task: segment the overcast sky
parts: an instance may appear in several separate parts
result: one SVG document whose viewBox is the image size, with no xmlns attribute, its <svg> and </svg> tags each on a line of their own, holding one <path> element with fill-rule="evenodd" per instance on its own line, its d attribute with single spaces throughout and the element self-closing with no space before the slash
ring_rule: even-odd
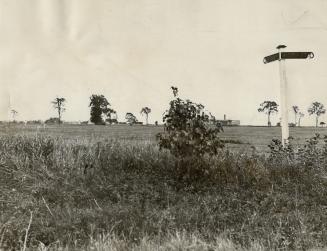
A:
<svg viewBox="0 0 327 251">
<path fill-rule="evenodd" d="M 263 64 L 263 57 L 275 53 L 277 44 L 287 44 L 287 51 L 314 51 L 315 59 L 286 61 L 289 90 L 289 105 L 296 104 L 305 112 L 311 102 L 317 100 L 327 105 L 327 1 L 319 0 L 160 0 L 0 0 L 0 119 L 7 119 L 8 106 L 18 111 L 20 120 L 45 119 L 57 115 L 49 102 L 57 96 L 67 98 L 67 110 L 64 114 L 63 120 L 89 120 L 89 95 L 94 94 L 104 94 L 117 112 L 120 120 L 124 120 L 125 112 L 132 112 L 141 120 L 145 119 L 139 113 L 143 106 L 152 108 L 149 121 L 161 120 L 162 114 L 166 109 L 172 96 L 170 85 L 179 87 L 181 97 L 201 103 L 219 119 L 226 113 L 228 118 L 241 120 L 241 124 L 266 124 L 266 116 L 257 112 L 258 105 L 265 100 L 276 100 L 279 104 L 279 63 Z M 315 120 L 306 114 L 303 123 L 312 126 Z M 273 117 L 273 124 L 279 120 L 280 113 Z M 321 120 L 327 120 L 327 116 L 323 116 Z"/>
</svg>

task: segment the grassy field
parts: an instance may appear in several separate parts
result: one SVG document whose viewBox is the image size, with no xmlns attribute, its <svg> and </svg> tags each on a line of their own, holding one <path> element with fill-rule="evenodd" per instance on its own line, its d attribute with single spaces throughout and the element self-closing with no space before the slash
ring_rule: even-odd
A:
<svg viewBox="0 0 327 251">
<path fill-rule="evenodd" d="M 0 249 L 9 250 L 38 250 L 201 250 L 323 250 L 327 247 L 327 145 L 321 142 L 321 148 L 317 148 L 314 141 L 307 145 L 304 151 L 295 155 L 284 152 L 262 155 L 273 137 L 279 136 L 279 128 L 251 127 L 227 127 L 221 137 L 234 142 L 226 147 L 235 151 L 222 150 L 216 157 L 199 159 L 197 155 L 181 162 L 166 151 L 160 151 L 155 141 L 155 134 L 162 131 L 163 127 L 145 126 L 80 126 L 74 125 L 48 126 L 44 129 L 31 126 L 12 125 L 8 127 L 1 125 L 0 133 Z M 301 145 L 316 132 L 324 135 L 326 129 L 292 128 L 291 133 Z"/>
<path fill-rule="evenodd" d="M 56 125 L 47 125 L 44 129 L 42 126 L 30 125 L 25 126 L 21 125 L 14 125 L 8 126 L 0 125 L 0 135 L 42 135 L 47 136 L 60 137 L 65 139 L 78 140 L 93 142 L 106 139 L 110 140 L 111 139 L 135 142 L 139 142 L 154 143 L 156 140 L 156 134 L 163 131 L 163 126 L 144 126 L 136 125 L 132 126 L 126 125 L 99 126 L 89 125 L 69 125 L 65 124 L 60 126 Z M 235 141 L 235 144 L 226 144 L 229 149 L 248 152 L 252 150 L 251 146 L 255 147 L 256 151 L 263 153 L 269 150 L 268 145 L 273 138 L 281 139 L 281 131 L 280 127 L 269 127 L 239 126 L 237 127 L 225 127 L 220 137 L 223 139 Z M 290 128 L 290 136 L 294 137 L 293 142 L 298 145 L 303 145 L 306 140 L 318 133 L 322 135 L 327 135 L 327 128 L 303 127 Z"/>
</svg>

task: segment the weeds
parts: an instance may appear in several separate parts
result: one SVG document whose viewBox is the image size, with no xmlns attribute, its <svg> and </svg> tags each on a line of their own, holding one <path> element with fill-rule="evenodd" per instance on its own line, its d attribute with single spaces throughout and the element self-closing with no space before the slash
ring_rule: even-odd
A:
<svg viewBox="0 0 327 251">
<path fill-rule="evenodd" d="M 327 247 L 327 236 L 327 181 L 324 177 L 326 148 L 324 144 L 325 138 L 318 137 L 307 142 L 308 146 L 286 150 L 273 146 L 274 151 L 269 157 L 234 153 L 224 150 L 212 157 L 198 159 L 194 157 L 186 158 L 183 163 L 167 151 L 160 151 L 155 144 L 128 144 L 121 141 L 104 140 L 93 144 L 86 142 L 47 137 L 18 137 L 0 137 L 0 238 L 2 247 L 6 249 L 21 249 L 26 241 L 26 246 L 35 249 L 45 250 L 51 248 L 58 250 L 78 249 L 87 250 L 154 250 L 177 250 L 189 248 L 191 250 L 228 250 L 243 249 L 256 250 L 273 249 L 296 250 Z M 26 239 L 26 228 L 29 224 L 31 210 L 33 217 Z M 184 167 L 190 168 L 191 172 L 186 172 Z M 182 169 L 177 165 L 184 165 Z"/>
</svg>

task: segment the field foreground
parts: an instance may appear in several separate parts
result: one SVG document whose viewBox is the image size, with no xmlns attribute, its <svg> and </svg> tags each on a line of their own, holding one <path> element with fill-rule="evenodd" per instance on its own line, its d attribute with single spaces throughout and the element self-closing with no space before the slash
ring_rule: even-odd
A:
<svg viewBox="0 0 327 251">
<path fill-rule="evenodd" d="M 105 139 L 110 140 L 118 140 L 135 143 L 156 143 L 156 134 L 163 131 L 163 126 L 144 126 L 136 125 L 132 126 L 126 125 L 97 126 L 93 125 L 72 125 L 64 124 L 59 126 L 57 125 L 46 125 L 46 127 L 39 125 L 29 125 L 25 126 L 20 124 L 13 124 L 9 125 L 0 125 L 0 135 L 8 135 L 13 136 L 18 135 L 33 136 L 37 135 L 59 137 L 64 139 L 68 139 L 81 141 L 94 142 Z M 231 141 L 231 144 L 227 144 L 227 148 L 234 151 L 243 152 L 251 152 L 254 147 L 257 152 L 264 153 L 269 152 L 268 144 L 270 143 L 273 138 L 281 138 L 281 127 L 270 127 L 238 126 L 236 127 L 225 127 L 220 136 L 223 140 Z M 303 145 L 307 139 L 311 137 L 316 133 L 323 135 L 327 135 L 327 128 L 301 127 L 290 128 L 290 136 L 293 137 L 293 142 L 298 145 Z"/>
<path fill-rule="evenodd" d="M 313 139 L 304 152 L 295 156 L 287 152 L 276 151 L 265 157 L 255 150 L 248 153 L 231 152 L 223 149 L 215 158 L 177 160 L 167 152 L 159 150 L 152 138 L 153 132 L 147 136 L 135 133 L 132 138 L 117 138 L 103 137 L 95 130 L 105 130 L 94 128 L 83 135 L 75 136 L 72 132 L 68 133 L 68 127 L 65 134 L 57 135 L 66 131 L 54 128 L 50 136 L 40 130 L 37 134 L 33 130 L 22 133 L 11 129 L 9 134 L 0 136 L 0 249 L 24 249 L 25 246 L 31 249 L 48 250 L 202 250 L 322 250 L 327 247 L 327 149 L 324 144 L 318 149 Z"/>
</svg>

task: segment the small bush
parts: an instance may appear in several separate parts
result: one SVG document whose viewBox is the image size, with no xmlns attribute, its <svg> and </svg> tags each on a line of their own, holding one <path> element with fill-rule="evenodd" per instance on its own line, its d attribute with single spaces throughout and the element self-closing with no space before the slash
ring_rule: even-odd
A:
<svg viewBox="0 0 327 251">
<path fill-rule="evenodd" d="M 306 140 L 305 145 L 294 145 L 291 137 L 289 144 L 285 147 L 283 147 L 281 141 L 277 139 L 273 139 L 271 143 L 268 145 L 270 149 L 270 158 L 269 156 L 271 166 L 283 166 L 287 165 L 291 166 L 295 166 L 298 168 L 312 169 L 316 169 L 325 172 L 327 171 L 327 136 L 322 136 L 319 134 L 315 134 L 314 136 Z"/>
<path fill-rule="evenodd" d="M 168 149 L 174 156 L 179 158 L 192 157 L 196 156 L 198 158 L 206 154 L 210 155 L 214 155 L 218 153 L 218 150 L 224 147 L 223 142 L 219 139 L 218 134 L 221 131 L 219 127 L 210 128 L 209 123 L 209 116 L 204 111 L 204 106 L 200 104 L 197 104 L 189 100 L 183 100 L 178 97 L 178 91 L 176 87 L 172 87 L 175 99 L 170 102 L 170 107 L 163 118 L 165 132 L 157 135 L 159 142 L 160 149 Z"/>
</svg>

